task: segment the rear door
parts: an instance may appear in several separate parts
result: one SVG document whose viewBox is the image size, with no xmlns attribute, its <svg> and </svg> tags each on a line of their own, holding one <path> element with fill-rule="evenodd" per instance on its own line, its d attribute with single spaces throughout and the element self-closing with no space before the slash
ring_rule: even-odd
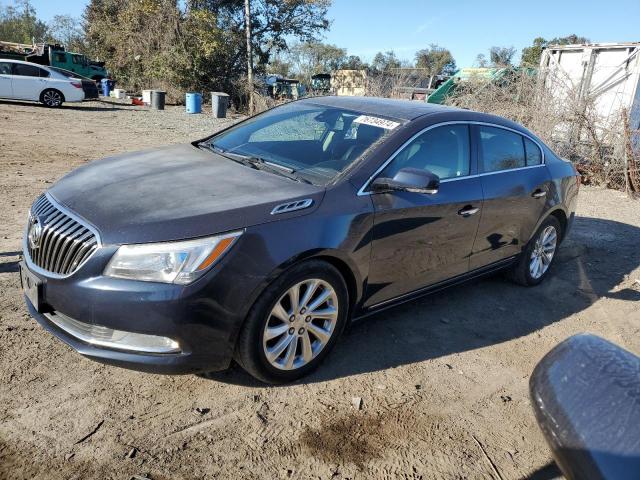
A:
<svg viewBox="0 0 640 480">
<path fill-rule="evenodd" d="M 551 183 L 551 177 L 545 165 L 542 150 L 532 139 L 517 132 L 503 127 L 483 125 L 477 125 L 473 127 L 479 147 L 479 165 L 484 195 L 484 203 L 478 231 L 472 254 L 470 268 L 475 269 L 517 255 L 529 240 L 537 223 L 545 209 L 546 199 Z"/>
<path fill-rule="evenodd" d="M 12 81 L 13 97 L 18 99 L 39 101 L 40 93 L 46 88 L 47 79 L 45 77 L 49 76 L 48 72 L 34 65 L 18 63 L 13 63 L 13 77 Z"/>
<path fill-rule="evenodd" d="M 417 168 L 429 170 L 440 177 L 441 183 L 436 194 L 427 194 L 401 191 L 371 194 L 375 211 L 371 261 L 365 306 L 372 306 L 467 272 L 469 268 L 469 259 L 478 226 L 482 203 L 481 179 L 475 174 L 476 167 L 471 154 L 470 127 L 466 124 L 455 123 L 431 128 L 417 135 L 401 149 L 379 175 L 392 178 L 402 168 Z"/>
<path fill-rule="evenodd" d="M 8 62 L 4 62 L 0 61 L 0 97 L 7 98 L 13 98 L 12 85 L 12 63 Z"/>
</svg>

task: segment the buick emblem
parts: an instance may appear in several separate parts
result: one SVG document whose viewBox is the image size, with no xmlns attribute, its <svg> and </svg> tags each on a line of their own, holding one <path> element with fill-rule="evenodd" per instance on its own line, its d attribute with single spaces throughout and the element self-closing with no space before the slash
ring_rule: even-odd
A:
<svg viewBox="0 0 640 480">
<path fill-rule="evenodd" d="M 42 234 L 42 225 L 38 218 L 34 218 L 31 222 L 28 232 L 28 241 L 31 248 L 35 249 L 39 248 Z"/>
</svg>

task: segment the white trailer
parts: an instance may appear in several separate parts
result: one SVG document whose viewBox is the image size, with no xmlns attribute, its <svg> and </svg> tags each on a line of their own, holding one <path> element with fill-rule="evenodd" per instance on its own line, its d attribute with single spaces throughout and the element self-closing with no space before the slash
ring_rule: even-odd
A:
<svg viewBox="0 0 640 480">
<path fill-rule="evenodd" d="M 563 145 L 571 155 L 579 164 L 586 157 L 591 164 L 589 172 L 598 174 L 607 185 L 617 188 L 631 189 L 640 192 L 640 42 L 608 43 L 550 46 L 543 51 L 540 67 L 540 79 L 553 106 L 564 120 L 556 126 L 553 136 L 558 146 Z"/>
<path fill-rule="evenodd" d="M 600 127 L 610 127 L 621 121 L 621 114 L 625 109 L 629 115 L 629 125 L 632 130 L 640 129 L 640 42 L 606 43 L 575 45 L 548 46 L 542 53 L 540 68 L 545 87 L 559 102 L 571 95 L 581 103 L 592 102 L 599 119 Z"/>
</svg>

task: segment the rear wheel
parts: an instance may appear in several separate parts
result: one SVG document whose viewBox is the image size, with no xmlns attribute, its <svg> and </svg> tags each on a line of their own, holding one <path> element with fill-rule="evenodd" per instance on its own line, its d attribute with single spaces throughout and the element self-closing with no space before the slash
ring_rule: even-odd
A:
<svg viewBox="0 0 640 480">
<path fill-rule="evenodd" d="M 509 274 L 510 278 L 517 283 L 527 286 L 539 285 L 546 276 L 554 260 L 561 236 L 561 227 L 559 222 L 553 215 L 544 220 L 528 244 Z"/>
<path fill-rule="evenodd" d="M 247 372 L 262 381 L 270 383 L 280 383 L 292 381 L 309 373 L 316 368 L 333 347 L 344 328 L 348 310 L 348 295 L 345 283 L 339 272 L 330 264 L 320 261 L 309 261 L 294 267 L 286 272 L 263 292 L 249 314 L 238 341 L 236 359 Z"/>
<path fill-rule="evenodd" d="M 56 108 L 61 106 L 64 101 L 64 97 L 63 97 L 62 93 L 57 90 L 53 89 L 48 89 L 43 91 L 40 97 L 40 102 L 46 106 L 50 108 Z"/>
</svg>

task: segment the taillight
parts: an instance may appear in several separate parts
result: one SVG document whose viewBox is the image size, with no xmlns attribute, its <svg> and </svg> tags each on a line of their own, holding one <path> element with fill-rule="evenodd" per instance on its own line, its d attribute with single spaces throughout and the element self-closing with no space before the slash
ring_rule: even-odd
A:
<svg viewBox="0 0 640 480">
<path fill-rule="evenodd" d="M 71 85 L 76 88 L 82 88 L 82 83 L 80 82 L 71 82 Z"/>
</svg>

